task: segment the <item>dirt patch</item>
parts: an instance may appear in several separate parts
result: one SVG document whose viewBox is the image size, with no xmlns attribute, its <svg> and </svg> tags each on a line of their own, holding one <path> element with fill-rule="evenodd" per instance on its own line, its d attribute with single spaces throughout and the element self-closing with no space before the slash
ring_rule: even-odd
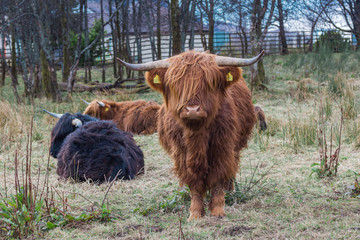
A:
<svg viewBox="0 0 360 240">
<path fill-rule="evenodd" d="M 62 227 L 64 229 L 74 228 L 84 230 L 89 230 L 93 227 L 90 226 L 92 225 L 88 223 L 90 222 L 82 221 L 73 221 L 69 223 Z"/>
<path fill-rule="evenodd" d="M 236 225 L 238 226 L 232 226 L 224 229 L 222 233 L 223 235 L 236 236 L 240 236 L 245 234 L 253 230 L 254 229 L 253 227 L 249 227 L 241 225 Z"/>
</svg>

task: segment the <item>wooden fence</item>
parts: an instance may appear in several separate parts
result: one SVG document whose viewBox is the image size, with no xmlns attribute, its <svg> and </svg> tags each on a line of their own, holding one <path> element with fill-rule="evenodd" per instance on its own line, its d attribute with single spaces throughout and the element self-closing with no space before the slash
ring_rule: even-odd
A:
<svg viewBox="0 0 360 240">
<path fill-rule="evenodd" d="M 223 33 L 217 32 L 214 36 L 214 49 L 216 54 L 235 57 L 246 57 L 251 55 L 251 48 L 250 35 L 248 32 L 244 38 L 240 33 Z M 308 51 L 308 49 L 310 38 L 310 32 L 304 31 L 288 31 L 286 34 L 286 40 L 288 49 L 290 53 L 303 53 Z M 156 47 L 157 38 L 150 39 L 149 35 L 143 35 L 141 38 L 141 44 L 142 62 L 149 62 L 157 59 Z M 279 54 L 281 51 L 281 42 L 279 36 L 279 32 L 269 32 L 263 42 L 263 48 L 267 54 Z M 163 35 L 161 38 L 161 55 L 162 59 L 168 58 L 172 53 L 169 53 L 170 45 L 170 35 Z M 201 36 L 200 34 L 194 34 L 194 49 L 198 51 L 204 51 L 203 41 L 204 42 L 208 43 L 208 35 Z M 106 52 L 105 57 L 107 63 L 110 63 L 113 58 L 113 48 L 111 38 L 107 38 L 105 44 Z M 132 62 L 138 62 L 136 39 L 131 35 L 129 44 L 131 51 L 131 56 Z M 349 33 L 343 33 L 342 31 L 341 36 L 350 44 L 351 48 L 355 48 L 356 42 L 355 37 Z M 61 50 L 55 50 L 56 62 L 61 63 Z M 313 43 L 315 44 L 322 32 L 320 31 L 315 31 L 313 37 Z M 9 65 L 11 65 L 10 49 L 6 49 L 6 58 Z M 189 50 L 189 46 L 190 36 L 187 36 L 185 43 L 184 51 Z M 100 57 L 95 60 L 96 65 L 100 64 L 101 59 Z M 1 69 L 2 64 L 0 64 Z"/>
<path fill-rule="evenodd" d="M 217 32 L 214 37 L 214 49 L 216 54 L 237 57 L 245 57 L 251 55 L 251 49 L 250 34 L 246 33 L 246 38 L 238 33 L 221 33 Z M 303 53 L 308 51 L 309 44 L 311 37 L 310 32 L 302 31 L 286 32 L 286 39 L 287 47 L 290 53 Z M 267 54 L 280 54 L 282 46 L 279 35 L 279 32 L 269 32 L 263 42 L 263 48 Z M 152 45 L 149 36 L 144 35 L 141 39 L 142 62 L 147 62 L 157 60 L 157 54 Z M 169 54 L 170 44 L 170 37 L 164 34 L 161 38 L 161 59 L 167 58 L 172 54 Z M 203 37 L 199 34 L 194 35 L 194 49 L 198 51 L 204 51 L 203 41 L 208 42 L 208 34 Z M 137 49 L 135 38 L 130 38 L 131 57 L 133 62 L 138 62 Z M 348 33 L 341 33 L 343 38 L 350 46 L 350 48 L 355 48 L 356 44 L 355 37 Z M 112 46 L 111 41 L 108 40 L 106 44 L 108 50 L 105 58 L 108 60 L 112 59 Z M 315 31 L 313 35 L 313 44 L 315 45 L 322 32 L 320 31 Z M 185 48 L 182 50 L 189 50 L 189 42 L 190 38 L 188 35 L 185 44 Z M 157 40 L 155 36 L 153 40 L 155 47 Z M 97 61 L 101 61 L 100 57 Z"/>
</svg>

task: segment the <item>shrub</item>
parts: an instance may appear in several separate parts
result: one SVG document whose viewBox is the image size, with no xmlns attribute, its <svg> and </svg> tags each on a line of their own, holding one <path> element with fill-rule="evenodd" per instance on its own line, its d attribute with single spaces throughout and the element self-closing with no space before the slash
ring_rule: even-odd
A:
<svg viewBox="0 0 360 240">
<path fill-rule="evenodd" d="M 330 30 L 329 31 L 323 32 L 315 44 L 316 50 L 317 52 L 321 48 L 327 48 L 333 51 L 334 52 L 343 52 L 347 50 L 348 50 L 350 45 L 348 40 L 343 38 L 338 30 Z"/>
</svg>

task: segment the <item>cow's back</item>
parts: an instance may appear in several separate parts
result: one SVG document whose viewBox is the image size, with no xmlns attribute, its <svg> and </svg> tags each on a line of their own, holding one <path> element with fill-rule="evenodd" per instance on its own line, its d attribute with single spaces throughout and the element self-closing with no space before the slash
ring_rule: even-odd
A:
<svg viewBox="0 0 360 240">
<path fill-rule="evenodd" d="M 238 152 L 243 148 L 247 146 L 247 142 L 251 135 L 252 129 L 256 123 L 256 116 L 252 100 L 250 91 L 247 86 L 245 81 L 242 79 L 236 83 L 234 83 L 228 91 L 229 95 L 227 96 L 232 98 L 234 102 L 236 118 L 237 119 L 238 127 L 236 132 L 238 136 L 237 137 L 238 141 L 235 147 L 235 151 Z"/>
</svg>

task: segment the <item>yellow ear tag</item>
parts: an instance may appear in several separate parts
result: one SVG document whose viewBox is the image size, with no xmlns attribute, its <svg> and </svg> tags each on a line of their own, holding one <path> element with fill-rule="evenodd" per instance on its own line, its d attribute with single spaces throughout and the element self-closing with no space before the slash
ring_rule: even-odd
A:
<svg viewBox="0 0 360 240">
<path fill-rule="evenodd" d="M 109 110 L 109 108 L 107 106 L 105 109 L 105 112 Z"/>
<path fill-rule="evenodd" d="M 230 81 L 229 82 L 233 81 L 233 75 L 229 72 L 226 76 L 226 81 Z"/>
<path fill-rule="evenodd" d="M 158 74 L 154 77 L 153 82 L 153 83 L 158 84 L 160 84 L 161 83 L 159 75 Z"/>
</svg>

